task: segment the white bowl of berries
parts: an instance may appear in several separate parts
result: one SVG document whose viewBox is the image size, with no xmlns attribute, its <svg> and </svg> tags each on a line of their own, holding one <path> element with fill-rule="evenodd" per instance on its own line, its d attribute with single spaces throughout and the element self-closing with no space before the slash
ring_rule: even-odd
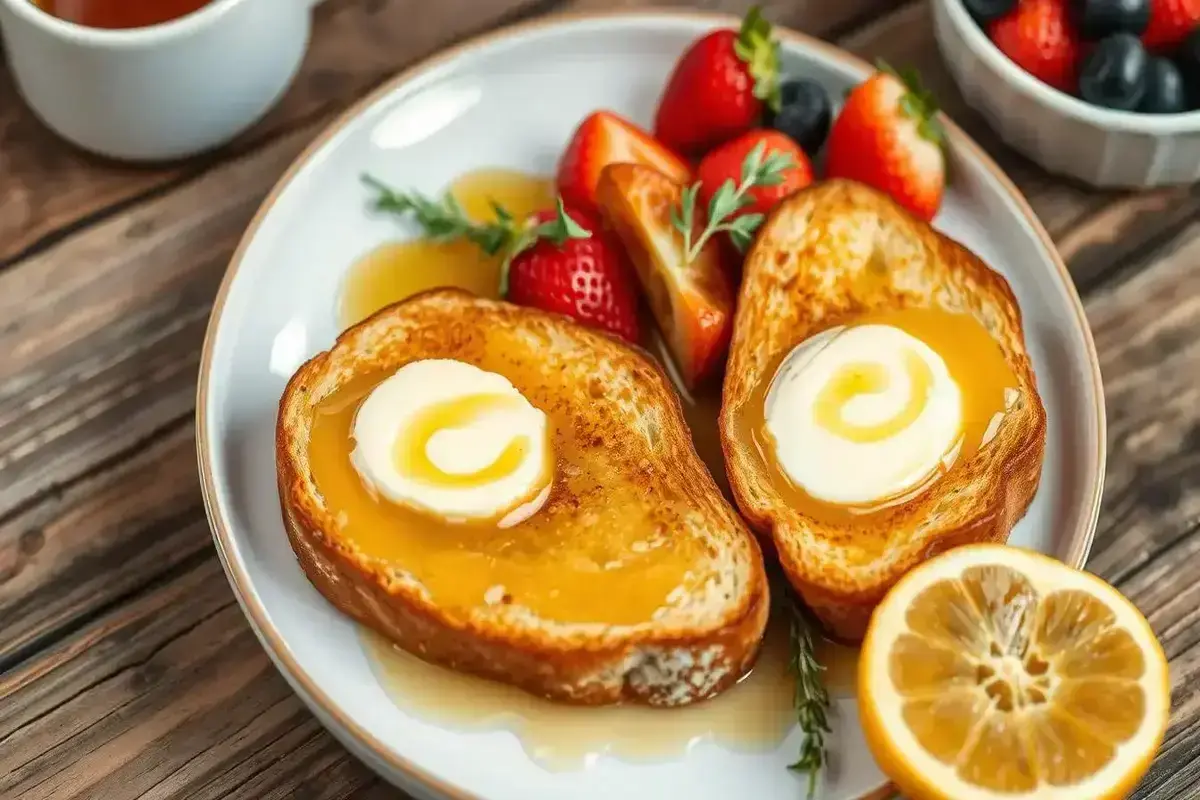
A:
<svg viewBox="0 0 1200 800">
<path fill-rule="evenodd" d="M 983 115 L 1005 141 L 1052 172 L 1073 177 L 1098 187 L 1135 188 L 1191 183 L 1200 178 L 1200 0 L 933 0 L 935 33 L 941 52 L 966 100 Z"/>
</svg>

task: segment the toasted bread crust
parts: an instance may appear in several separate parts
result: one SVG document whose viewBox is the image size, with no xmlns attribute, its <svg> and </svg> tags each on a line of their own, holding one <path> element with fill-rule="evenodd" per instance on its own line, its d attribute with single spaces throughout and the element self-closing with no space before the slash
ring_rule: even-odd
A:
<svg viewBox="0 0 1200 800">
<path fill-rule="evenodd" d="M 968 543 L 1005 541 L 1016 522 L 1024 515 L 1038 488 L 1045 445 L 1046 417 L 1024 341 L 1019 308 L 1007 281 L 964 247 L 911 216 L 885 194 L 850 181 L 831 180 L 804 189 L 780 204 L 762 227 L 746 261 L 723 392 L 720 428 L 729 481 L 739 509 L 778 558 L 792 586 L 833 636 L 853 642 L 861 639 L 875 605 L 903 573 L 939 552 Z M 777 358 L 817 331 L 866 312 L 909 307 L 937 307 L 973 315 L 995 338 L 1019 384 L 1020 398 L 1005 418 L 993 440 L 918 497 L 860 523 L 879 527 L 889 538 L 882 554 L 868 559 L 854 555 L 856 529 L 819 522 L 787 506 L 739 429 L 740 411 Z M 888 280 L 858 280 L 860 272 L 883 260 Z"/>
<path fill-rule="evenodd" d="M 649 357 L 609 335 L 588 329 L 560 316 L 475 297 L 461 290 L 445 289 L 422 294 L 388 308 L 342 334 L 333 348 L 309 360 L 292 378 L 281 400 L 276 439 L 279 490 L 285 526 L 299 563 L 313 585 L 338 609 L 426 661 L 515 685 L 537 695 L 570 703 L 599 704 L 627 701 L 658 705 L 680 705 L 705 698 L 730 686 L 752 666 L 762 640 L 769 606 L 767 583 L 757 542 L 724 499 L 691 446 L 679 401 L 661 370 Z M 313 482 L 308 466 L 307 440 L 314 405 L 363 368 L 394 369 L 419 357 L 469 357 L 470 344 L 500 328 L 551 336 L 611 368 L 624 371 L 635 382 L 641 404 L 652 404 L 661 415 L 658 469 L 673 469 L 672 486 L 692 486 L 686 497 L 708 522 L 713 542 L 721 542 L 728 569 L 738 571 L 735 590 L 717 607 L 679 619 L 650 620 L 636 626 L 570 625 L 531 619 L 509 608 L 443 609 L 403 568 L 376 563 L 343 536 Z M 585 386 L 565 399 L 583 417 L 601 400 Z M 668 480 L 653 470 L 641 474 L 643 480 Z"/>
</svg>

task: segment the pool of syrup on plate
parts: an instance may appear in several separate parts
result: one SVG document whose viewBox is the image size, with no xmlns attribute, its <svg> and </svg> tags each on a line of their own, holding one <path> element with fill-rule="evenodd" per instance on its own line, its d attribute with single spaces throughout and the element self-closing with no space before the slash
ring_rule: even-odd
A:
<svg viewBox="0 0 1200 800">
<path fill-rule="evenodd" d="M 369 631 L 362 631 L 363 648 L 382 687 L 396 705 L 417 718 L 456 730 L 511 730 L 532 760 L 551 770 L 583 769 L 602 755 L 638 760 L 679 755 L 699 741 L 711 741 L 736 750 L 765 751 L 779 747 L 795 722 L 792 700 L 794 683 L 788 668 L 787 625 L 773 619 L 755 668 L 735 686 L 711 700 L 677 709 L 654 709 L 632 706 L 578 708 L 542 700 L 515 688 L 428 664 Z M 487 297 L 498 297 L 500 258 L 483 256 L 472 244 L 462 242 L 440 243 L 424 241 L 407 232 L 407 223 L 399 223 L 397 240 L 378 246 L 354 263 L 346 277 L 338 303 L 339 323 L 347 328 L 384 307 L 419 292 L 453 285 Z M 493 200 L 518 218 L 553 205 L 553 185 L 547 180 L 508 170 L 490 169 L 465 173 L 449 189 L 469 215 L 479 220 L 494 220 Z M 729 495 L 717 427 L 720 394 L 719 384 L 693 393 L 683 390 L 671 365 L 663 339 L 647 317 L 643 346 L 663 363 L 679 390 L 697 450 L 723 491 Z M 832 697 L 853 696 L 858 651 L 823 640 L 818 643 L 818 659 L 825 668 L 824 679 Z"/>
</svg>

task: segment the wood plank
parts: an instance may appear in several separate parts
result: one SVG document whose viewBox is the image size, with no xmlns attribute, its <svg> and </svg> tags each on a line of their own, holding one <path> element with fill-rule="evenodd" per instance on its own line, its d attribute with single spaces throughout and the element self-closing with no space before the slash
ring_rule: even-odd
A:
<svg viewBox="0 0 1200 800">
<path fill-rule="evenodd" d="M 1104 373 L 1108 418 L 1109 452 L 1103 508 L 1088 568 L 1110 581 L 1140 607 L 1155 629 L 1172 664 L 1174 714 L 1161 755 L 1135 798 L 1161 800 L 1200 793 L 1200 693 L 1200 584 L 1195 580 L 1200 573 L 1200 388 L 1194 376 L 1200 375 L 1200 224 L 1192 224 L 1157 251 L 1127 269 L 1127 280 L 1110 282 L 1088 297 L 1087 308 Z"/>
<path fill-rule="evenodd" d="M 553 4 L 542 0 L 440 0 L 434 4 L 415 0 L 328 0 L 316 9 L 312 43 L 297 78 L 277 107 L 260 123 L 221 150 L 185 161 L 157 166 L 131 166 L 91 156 L 58 139 L 37 120 L 21 99 L 5 64 L 0 63 L 0 174 L 5 176 L 5 202 L 0 205 L 0 268 L 36 244 L 49 244 L 99 216 L 146 195 L 166 191 L 233 154 L 256 148 L 287 130 L 347 105 L 390 74 L 452 41 Z"/>
<path fill-rule="evenodd" d="M 324 732 L 277 673 L 247 625 L 229 591 L 215 556 L 210 556 L 175 579 L 84 628 L 38 661 L 0 681 L 0 796 L 24 800 L 65 800 L 100 797 L 112 800 L 186 797 L 204 800 L 233 797 L 338 798 L 378 781 Z"/>
<path fill-rule="evenodd" d="M 1109 449 L 1104 510 L 1089 566 L 1122 586 L 1129 582 L 1158 603 L 1174 603 L 1200 587 L 1180 582 L 1187 574 L 1179 569 L 1173 576 L 1163 570 L 1173 562 L 1200 555 L 1200 396 L 1200 267 L 1200 224 L 1194 224 L 1131 271 L 1133 277 L 1091 295 L 1087 306 L 1105 380 Z M 1200 605 L 1194 604 L 1188 623 L 1200 621 Z M 1189 634 L 1200 642 L 1199 626 Z M 1173 628 L 1178 620 L 1163 618 Z"/>
<path fill-rule="evenodd" d="M 1083 290 L 1097 285 L 1124 267 L 1136 267 L 1139 254 L 1172 237 L 1183 227 L 1200 215 L 1200 187 L 1174 187 L 1112 196 L 1062 236 L 1058 242 L 1060 253 L 1067 262 L 1078 287 Z"/>
<path fill-rule="evenodd" d="M 6 669 L 64 629 L 109 607 L 154 577 L 209 551 L 211 544 L 199 493 L 193 427 L 187 418 L 131 458 L 78 483 L 0 525 L 0 652 L 0 670 Z"/>
<path fill-rule="evenodd" d="M 0 361 L 0 517 L 51 487 L 65 483 L 129 448 L 193 409 L 199 350 L 211 302 L 234 246 L 266 192 L 322 125 L 319 120 L 283 136 L 258 153 L 230 161 L 173 192 L 96 225 L 0 274 L 0 349 L 8 355 Z"/>
</svg>

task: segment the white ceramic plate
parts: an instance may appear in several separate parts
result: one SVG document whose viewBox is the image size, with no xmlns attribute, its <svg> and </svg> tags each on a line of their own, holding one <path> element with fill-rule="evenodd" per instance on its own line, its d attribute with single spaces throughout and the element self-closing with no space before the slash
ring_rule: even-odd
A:
<svg viewBox="0 0 1200 800">
<path fill-rule="evenodd" d="M 305 580 L 285 537 L 277 501 L 273 440 L 277 403 L 290 374 L 310 355 L 331 345 L 337 332 L 334 299 L 347 266 L 371 247 L 396 236 L 396 223 L 367 214 L 359 175 L 366 170 L 399 184 L 435 193 L 471 167 L 508 167 L 549 175 L 574 125 L 590 111 L 607 106 L 647 125 L 672 62 L 688 43 L 711 26 L 737 24 L 724 16 L 658 13 L 562 18 L 528 24 L 459 46 L 393 80 L 343 117 L 310 147 L 266 200 L 233 260 L 214 308 L 202 361 L 198 402 L 199 458 L 206 502 L 219 553 L 243 609 L 276 665 L 325 725 L 372 768 L 419 797 L 483 800 L 727 799 L 788 800 L 804 796 L 804 779 L 785 770 L 801 739 L 798 729 L 775 752 L 739 753 L 706 743 L 673 760 L 633 764 L 606 757 L 585 771 L 551 773 L 531 761 L 507 731 L 461 733 L 410 717 L 391 703 L 370 670 L 354 625 L 332 608 Z M 1103 400 L 1094 349 L 1078 297 L 1044 230 L 1015 189 L 985 154 L 951 125 L 952 181 L 936 225 L 976 251 L 1010 280 L 1024 313 L 1025 331 L 1050 421 L 1041 490 L 1011 539 L 1080 565 L 1086 557 L 1099 503 L 1104 459 Z M 841 769 L 820 788 L 823 800 L 856 799 L 884 783 L 856 729 L 853 701 L 842 701 L 835 744 Z M 868 73 L 867 65 L 828 45 L 797 34 L 782 33 L 786 69 L 821 80 L 835 98 Z"/>
</svg>

